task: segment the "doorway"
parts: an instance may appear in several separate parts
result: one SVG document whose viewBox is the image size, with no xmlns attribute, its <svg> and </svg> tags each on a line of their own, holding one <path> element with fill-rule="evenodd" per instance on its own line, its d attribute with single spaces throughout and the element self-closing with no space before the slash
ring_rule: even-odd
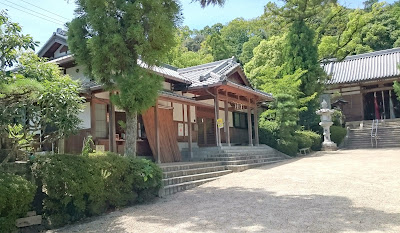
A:
<svg viewBox="0 0 400 233">
<path fill-rule="evenodd" d="M 383 91 L 371 92 L 364 94 L 364 116 L 365 120 L 371 120 L 379 118 L 380 119 L 387 119 L 400 118 L 400 103 L 397 98 L 393 90 L 385 90 Z"/>
<path fill-rule="evenodd" d="M 198 130 L 198 145 L 203 147 L 208 146 L 216 146 L 215 124 L 215 119 L 211 118 L 197 118 Z"/>
</svg>

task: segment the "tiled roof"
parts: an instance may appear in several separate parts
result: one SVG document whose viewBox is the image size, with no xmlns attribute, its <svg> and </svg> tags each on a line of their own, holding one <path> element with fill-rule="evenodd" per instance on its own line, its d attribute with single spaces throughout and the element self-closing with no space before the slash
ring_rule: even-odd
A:
<svg viewBox="0 0 400 233">
<path fill-rule="evenodd" d="M 196 66 L 187 68 L 180 69 L 176 70 L 184 77 L 191 81 L 192 83 L 190 87 L 197 87 L 201 86 L 214 84 L 224 80 L 227 78 L 227 74 L 234 69 L 240 66 L 240 64 L 236 62 L 234 58 L 230 58 L 223 60 L 214 62 Z"/>
<path fill-rule="evenodd" d="M 382 79 L 396 77 L 400 76 L 400 72 L 398 67 L 400 62 L 400 48 L 393 48 L 395 49 L 390 49 L 357 55 L 349 56 L 342 61 L 338 62 L 332 61 L 322 65 L 326 73 L 332 77 L 328 80 L 327 84 L 334 84 L 349 83 Z"/>
<path fill-rule="evenodd" d="M 153 71 L 157 74 L 170 79 L 180 82 L 187 83 L 191 83 L 189 80 L 182 76 L 176 71 L 171 68 L 160 66 L 155 66 L 148 68 L 149 69 Z M 63 64 L 67 62 L 73 61 L 74 59 L 72 55 L 65 55 L 65 56 L 49 61 L 50 63 Z M 140 60 L 138 60 L 138 64 L 143 68 L 147 68 L 148 67 Z"/>
<path fill-rule="evenodd" d="M 149 69 L 153 71 L 157 74 L 166 78 L 169 78 L 174 80 L 177 81 L 190 84 L 192 82 L 180 74 L 175 70 L 171 67 L 163 66 L 150 66 L 152 67 L 147 66 L 144 62 L 139 59 L 137 61 L 139 66 L 143 67 L 141 68 Z"/>
</svg>

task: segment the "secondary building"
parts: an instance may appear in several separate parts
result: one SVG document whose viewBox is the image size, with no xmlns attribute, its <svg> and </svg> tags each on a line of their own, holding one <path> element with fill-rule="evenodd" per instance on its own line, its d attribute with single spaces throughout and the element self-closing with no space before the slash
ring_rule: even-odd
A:
<svg viewBox="0 0 400 233">
<path fill-rule="evenodd" d="M 400 56 L 400 48 L 395 48 L 386 50 L 351 56 L 349 56 L 342 61 L 333 61 L 323 64 L 324 71 L 330 76 L 327 93 L 331 96 L 331 104 L 342 109 L 347 121 L 363 121 L 377 119 L 393 119 L 400 118 L 400 104 L 393 90 L 393 81 L 400 81 L 400 72 L 399 68 Z"/>
<path fill-rule="evenodd" d="M 236 145 L 259 146 L 258 129 L 259 105 L 273 100 L 271 95 L 253 88 L 247 79 L 240 65 L 232 58 L 197 66 L 181 69 L 166 65 L 164 66 L 146 68 L 164 78 L 163 89 L 160 93 L 155 106 L 138 116 L 138 131 L 137 146 L 139 155 L 153 156 L 160 162 L 171 162 L 182 161 L 182 150 L 187 152 L 184 156 L 192 158 L 192 148 L 199 147 L 232 146 Z M 124 111 L 114 106 L 110 101 L 110 93 L 104 90 L 102 86 L 85 76 L 85 68 L 76 64 L 73 56 L 68 49 L 65 33 L 61 30 L 56 31 L 37 54 L 59 65 L 63 72 L 82 82 L 83 86 L 82 95 L 86 98 L 85 108 L 79 117 L 82 119 L 81 130 L 77 135 L 72 136 L 64 141 L 64 153 L 81 153 L 83 139 L 89 135 L 92 136 L 98 150 L 110 151 L 124 154 L 125 134 L 123 124 L 126 120 Z"/>
</svg>

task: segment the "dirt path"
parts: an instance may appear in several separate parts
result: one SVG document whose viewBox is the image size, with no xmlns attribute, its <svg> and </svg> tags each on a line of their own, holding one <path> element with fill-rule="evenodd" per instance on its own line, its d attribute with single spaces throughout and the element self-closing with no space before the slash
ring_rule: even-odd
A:
<svg viewBox="0 0 400 233">
<path fill-rule="evenodd" d="M 129 208 L 96 218 L 90 222 L 66 227 L 53 232 L 243 232 L 400 232 L 400 150 L 388 149 L 386 150 L 363 150 L 341 151 L 320 156 L 305 157 L 225 176 L 218 180 L 146 205 L 142 205 Z"/>
</svg>

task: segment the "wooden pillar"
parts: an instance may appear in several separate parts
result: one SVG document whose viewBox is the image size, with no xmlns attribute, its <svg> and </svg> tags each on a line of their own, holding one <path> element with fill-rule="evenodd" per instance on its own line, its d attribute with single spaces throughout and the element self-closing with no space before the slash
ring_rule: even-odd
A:
<svg viewBox="0 0 400 233">
<path fill-rule="evenodd" d="M 253 146 L 252 133 L 252 129 L 251 114 L 251 108 L 249 105 L 247 108 L 248 111 L 247 112 L 248 128 L 249 144 L 249 146 Z"/>
<path fill-rule="evenodd" d="M 155 133 L 156 151 L 156 155 L 157 163 L 161 163 L 160 154 L 160 138 L 159 127 L 158 110 L 158 100 L 156 100 L 156 103 L 154 108 L 155 114 L 154 113 L 155 119 Z"/>
<path fill-rule="evenodd" d="M 92 139 L 95 143 L 96 137 L 96 111 L 95 104 L 96 106 L 94 99 L 93 101 L 93 97 L 90 102 L 90 107 L 91 123 L 91 133 Z"/>
<path fill-rule="evenodd" d="M 383 118 L 385 121 L 386 117 L 385 102 L 384 97 L 384 91 L 381 91 L 382 97 L 383 111 Z"/>
<path fill-rule="evenodd" d="M 228 102 L 226 99 L 224 102 L 225 118 L 225 123 L 224 125 L 225 129 L 225 133 L 227 146 L 231 146 L 230 140 L 230 136 L 229 123 L 230 125 L 229 119 Z"/>
<path fill-rule="evenodd" d="M 192 129 L 191 124 L 192 126 L 191 113 L 191 106 L 189 105 L 187 105 L 187 112 L 188 128 L 188 141 L 189 157 L 191 161 L 193 158 L 192 140 Z"/>
<path fill-rule="evenodd" d="M 255 138 L 255 146 L 259 146 L 259 135 L 258 120 L 258 112 L 257 105 L 255 105 L 254 110 L 254 122 Z"/>
<path fill-rule="evenodd" d="M 220 147 L 221 145 L 220 133 L 220 129 L 218 128 L 217 121 L 219 117 L 219 102 L 218 93 L 218 89 L 214 89 L 216 90 L 214 103 L 215 107 L 215 127 L 216 137 L 216 141 L 217 147 Z"/>
<path fill-rule="evenodd" d="M 185 118 L 184 120 L 185 116 L 185 106 L 182 102 L 181 107 L 182 105 L 182 120 L 184 129 L 183 130 L 183 141 L 184 141 L 186 136 L 185 135 Z"/>
<path fill-rule="evenodd" d="M 115 134 L 116 136 L 116 129 L 115 112 L 115 108 L 113 104 L 112 104 L 110 99 L 109 108 L 109 151 L 112 152 L 117 152 L 116 139 Z M 110 97 L 112 94 L 113 93 L 110 93 Z"/>
<path fill-rule="evenodd" d="M 362 121 L 365 120 L 364 111 L 364 99 L 363 95 L 364 95 L 361 91 L 360 95 L 361 107 L 361 116 L 362 120 L 361 118 Z"/>
</svg>

